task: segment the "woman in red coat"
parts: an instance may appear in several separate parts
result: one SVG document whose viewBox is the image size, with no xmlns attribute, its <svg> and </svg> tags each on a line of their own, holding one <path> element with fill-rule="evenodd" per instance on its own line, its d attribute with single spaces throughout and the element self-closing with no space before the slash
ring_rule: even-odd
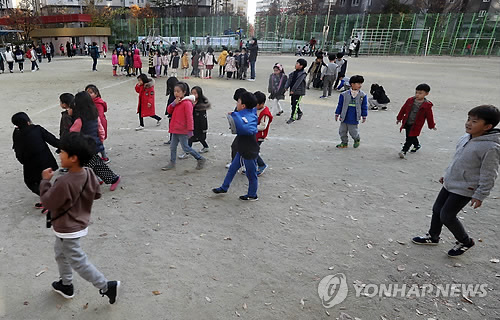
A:
<svg viewBox="0 0 500 320">
<path fill-rule="evenodd" d="M 142 65 L 141 56 L 139 50 L 140 49 L 135 49 L 134 52 L 133 59 L 134 63 L 135 74 L 138 75 L 142 74 Z"/>
<path fill-rule="evenodd" d="M 144 126 L 143 117 L 150 117 L 157 120 L 157 126 L 159 126 L 161 122 L 162 118 L 156 115 L 155 110 L 155 98 L 154 85 L 155 83 L 153 79 L 148 78 L 146 74 L 141 74 L 137 77 L 138 81 L 135 87 L 136 92 L 139 94 L 139 99 L 137 112 L 139 115 L 140 126 L 136 128 L 136 131 L 143 130 Z"/>
</svg>

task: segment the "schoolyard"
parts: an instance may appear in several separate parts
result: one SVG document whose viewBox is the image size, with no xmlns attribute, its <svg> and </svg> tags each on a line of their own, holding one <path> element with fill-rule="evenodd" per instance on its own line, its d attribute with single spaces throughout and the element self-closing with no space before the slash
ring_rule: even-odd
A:
<svg viewBox="0 0 500 320">
<path fill-rule="evenodd" d="M 438 181 L 453 155 L 456 142 L 463 133 L 468 109 L 481 104 L 500 104 L 500 58 L 413 57 L 363 57 L 349 59 L 347 75 L 362 74 L 365 78 L 363 91 L 368 92 L 372 82 L 383 85 L 392 102 L 387 111 L 370 111 L 366 123 L 360 125 L 361 147 L 336 150 L 339 137 L 334 115 L 338 93 L 323 101 L 318 90 L 309 90 L 302 101 L 303 119 L 290 125 L 285 123 L 290 114 L 289 97 L 284 102 L 285 114 L 273 119 L 268 140 L 262 145 L 261 155 L 270 167 L 259 180 L 259 202 L 245 203 L 237 197 L 246 193 L 247 179 L 238 173 L 227 195 L 214 195 L 210 189 L 220 186 L 226 172 L 225 165 L 230 159 L 231 136 L 225 115 L 234 108 L 233 91 L 239 87 L 266 92 L 273 63 L 282 62 L 287 73 L 291 72 L 297 56 L 260 55 L 257 62 L 256 82 L 218 79 L 216 70 L 211 80 L 188 79 L 188 85 L 201 85 L 213 107 L 208 113 L 210 151 L 205 169 L 197 172 L 194 159 L 178 160 L 176 171 L 163 172 L 159 169 L 169 161 L 170 148 L 162 144 L 168 136 L 168 120 L 156 127 L 153 119 L 145 119 L 146 130 L 137 132 L 135 78 L 111 77 L 110 57 L 99 61 L 98 72 L 91 72 L 91 59 L 86 57 L 56 58 L 49 64 L 43 61 L 38 72 L 1 74 L 0 143 L 1 170 L 0 277 L 0 319 L 335 319 L 344 313 L 358 319 L 496 319 L 500 317 L 499 301 L 500 271 L 500 249 L 499 224 L 500 190 L 497 185 L 479 210 L 468 207 L 459 216 L 477 245 L 459 259 L 448 258 L 445 253 L 455 244 L 451 233 L 444 227 L 442 244 L 433 248 L 411 244 L 411 237 L 427 233 L 433 203 L 441 187 Z M 25 110 L 33 121 L 57 135 L 60 116 L 59 93 L 81 91 L 89 83 L 96 84 L 108 106 L 108 139 L 105 143 L 113 170 L 122 176 L 122 183 L 114 193 L 103 185 L 103 197 L 94 203 L 89 235 L 83 239 L 82 246 L 93 263 L 111 280 L 122 280 L 120 300 L 113 306 L 77 274 L 74 278 L 76 296 L 67 301 L 52 291 L 50 284 L 59 277 L 53 249 L 54 233 L 45 227 L 45 218 L 33 205 L 38 199 L 23 184 L 22 169 L 13 152 L 11 115 Z M 413 94 L 416 84 L 428 82 L 438 131 L 431 131 L 425 126 L 420 137 L 422 149 L 403 160 L 397 154 L 405 138 L 396 124 L 396 115 L 404 101 Z M 404 284 L 408 285 L 487 284 L 486 296 L 468 296 L 472 304 L 459 294 L 454 297 L 369 295 L 372 291 L 357 297 L 353 284 Z M 324 308 L 317 291 L 320 279 L 339 273 L 345 274 L 349 291 L 347 299 L 331 308 Z M 165 113 L 166 77 L 156 79 L 156 110 L 161 117 Z"/>
</svg>

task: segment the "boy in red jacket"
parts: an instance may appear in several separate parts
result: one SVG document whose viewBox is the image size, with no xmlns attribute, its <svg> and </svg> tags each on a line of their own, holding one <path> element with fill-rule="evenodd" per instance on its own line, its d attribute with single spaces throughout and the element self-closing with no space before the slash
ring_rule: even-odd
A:
<svg viewBox="0 0 500 320">
<path fill-rule="evenodd" d="M 426 99 L 426 97 L 430 91 L 430 86 L 426 84 L 419 84 L 416 88 L 415 96 L 408 99 L 402 107 L 398 115 L 396 124 L 402 123 L 400 130 L 405 129 L 406 131 L 406 140 L 402 149 L 399 153 L 399 157 L 403 159 L 410 148 L 413 145 L 411 152 L 414 153 L 422 147 L 419 143 L 418 138 L 425 122 L 427 120 L 429 129 L 437 130 L 436 125 L 434 121 L 432 109 L 433 103 Z"/>
<path fill-rule="evenodd" d="M 68 169 L 67 173 L 55 179 L 54 184 L 50 181 L 55 174 L 52 168 L 45 169 L 42 173 L 42 181 L 40 185 L 40 198 L 44 205 L 51 213 L 47 216 L 48 226 L 52 225 L 56 237 L 54 250 L 60 276 L 60 280 L 52 283 L 53 290 L 67 299 L 74 298 L 74 288 L 72 283 L 74 270 L 83 278 L 98 288 L 100 294 L 108 296 L 110 304 L 114 304 L 118 297 L 118 292 L 120 285 L 120 281 L 108 281 L 104 275 L 89 261 L 87 256 L 80 246 L 81 238 L 87 235 L 93 201 L 101 197 L 100 187 L 96 177 L 92 170 L 82 167 L 82 163 L 88 163 L 95 153 L 96 145 L 93 138 L 72 131 L 62 138 L 60 149 L 61 167 Z"/>
<path fill-rule="evenodd" d="M 257 125 L 258 132 L 256 135 L 257 141 L 259 146 L 264 142 L 268 134 L 269 128 L 272 121 L 273 117 L 269 109 L 265 104 L 266 100 L 266 95 L 260 91 L 256 91 L 254 94 L 257 100 L 257 106 L 256 106 L 258 118 L 258 127 Z M 268 167 L 263 160 L 259 154 L 257 158 L 257 175 L 261 176 Z"/>
</svg>

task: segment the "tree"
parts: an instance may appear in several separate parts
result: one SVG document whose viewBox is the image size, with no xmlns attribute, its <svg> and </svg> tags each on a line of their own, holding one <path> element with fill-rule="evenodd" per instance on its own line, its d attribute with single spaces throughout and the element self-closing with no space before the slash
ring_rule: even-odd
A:
<svg viewBox="0 0 500 320">
<path fill-rule="evenodd" d="M 20 30 L 23 32 L 20 35 L 23 40 L 26 41 L 31 38 L 30 37 L 31 32 L 36 29 L 40 26 L 41 22 L 39 14 L 39 9 L 35 0 L 21 0 L 18 4 L 18 8 L 8 9 L 8 21 L 7 25 L 9 29 Z"/>
<path fill-rule="evenodd" d="M 267 15 L 272 16 L 279 16 L 281 13 L 280 8 L 281 10 L 279 0 L 274 0 L 270 5 L 269 9 L 267 13 Z"/>
<path fill-rule="evenodd" d="M 438 13 L 459 12 L 459 11 L 463 12 L 464 8 L 463 3 L 466 7 L 468 1 L 458 1 L 451 2 L 448 0 L 415 0 L 415 6 L 418 12 L 427 13 Z"/>
<path fill-rule="evenodd" d="M 312 1 L 310 0 L 304 0 L 306 1 L 300 0 L 290 0 L 288 4 L 289 8 L 289 13 L 292 15 L 304 15 L 311 14 L 312 12 L 311 7 L 312 9 Z"/>
<path fill-rule="evenodd" d="M 404 14 L 412 12 L 411 11 L 411 6 L 405 3 L 402 3 L 398 0 L 387 0 L 387 1 L 383 8 L 382 13 L 389 14 L 399 14 L 404 13 Z"/>
</svg>

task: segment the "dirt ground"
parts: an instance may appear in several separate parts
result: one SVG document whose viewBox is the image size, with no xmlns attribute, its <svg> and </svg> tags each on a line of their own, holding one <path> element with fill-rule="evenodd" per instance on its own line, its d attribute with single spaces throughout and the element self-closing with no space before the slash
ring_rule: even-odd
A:
<svg viewBox="0 0 500 320">
<path fill-rule="evenodd" d="M 446 253 L 455 243 L 451 233 L 444 228 L 442 245 L 430 248 L 412 245 L 409 238 L 427 232 L 433 202 L 441 187 L 438 181 L 451 158 L 458 138 L 464 134 L 464 122 L 469 109 L 480 104 L 500 104 L 500 58 L 408 57 L 363 57 L 349 60 L 348 75 L 361 74 L 365 77 L 364 89 L 367 93 L 372 82 L 382 84 L 392 101 L 388 111 L 370 112 L 366 123 L 360 125 L 361 147 L 337 150 L 339 124 L 333 121 L 338 92 L 331 99 L 321 100 L 319 90 L 309 90 L 302 104 L 304 118 L 290 125 L 284 124 L 290 113 L 288 96 L 285 102 L 285 114 L 272 122 L 269 138 L 262 146 L 262 156 L 270 167 L 259 180 L 259 202 L 245 203 L 237 197 L 246 193 L 247 178 L 237 174 L 228 193 L 222 196 L 213 194 L 210 189 L 220 185 L 225 175 L 232 138 L 224 115 L 235 106 L 232 96 L 235 88 L 244 87 L 249 91 L 266 90 L 273 63 L 282 62 L 287 73 L 292 71 L 296 56 L 259 56 L 256 82 L 219 79 L 188 79 L 189 86 L 200 85 L 214 106 L 209 112 L 208 163 L 204 170 L 196 171 L 194 159 L 178 160 L 176 171 L 164 172 L 159 169 L 169 161 L 170 148 L 163 145 L 168 133 L 167 120 L 157 128 L 153 119 L 145 119 L 146 130 L 137 133 L 135 79 L 111 77 L 110 58 L 98 61 L 99 72 L 91 72 L 91 58 L 55 58 L 51 64 L 41 63 L 40 71 L 0 75 L 0 150 L 2 183 L 0 187 L 0 319 L 334 319 L 343 312 L 360 319 L 500 319 L 500 264 L 489 261 L 500 256 L 499 220 L 500 188 L 496 187 L 480 209 L 467 208 L 459 215 L 477 245 L 460 259 L 447 258 Z M 72 300 L 66 300 L 51 291 L 50 283 L 59 277 L 53 251 L 54 234 L 45 225 L 45 218 L 32 205 L 38 200 L 23 184 L 22 168 L 11 151 L 13 126 L 9 119 L 15 112 L 26 111 L 34 122 L 57 134 L 60 116 L 59 93 L 81 91 L 89 82 L 97 85 L 109 107 L 108 117 L 109 137 L 105 144 L 111 159 L 110 167 L 123 177 L 121 188 L 113 192 L 103 185 L 103 198 L 94 203 L 91 226 L 81 245 L 90 259 L 108 278 L 122 280 L 121 300 L 112 306 L 92 286 L 76 274 L 74 280 L 76 295 Z M 403 160 L 396 156 L 405 138 L 394 121 L 404 100 L 414 94 L 415 85 L 423 82 L 429 83 L 438 131 L 423 129 L 421 137 L 422 149 Z M 461 297 L 356 297 L 352 285 L 356 282 L 379 284 L 487 284 L 487 296 L 471 298 L 475 304 L 466 303 Z M 321 278 L 338 273 L 345 273 L 350 292 L 345 302 L 328 309 L 323 307 L 317 291 Z M 164 114 L 166 78 L 156 80 L 157 114 Z"/>
</svg>

